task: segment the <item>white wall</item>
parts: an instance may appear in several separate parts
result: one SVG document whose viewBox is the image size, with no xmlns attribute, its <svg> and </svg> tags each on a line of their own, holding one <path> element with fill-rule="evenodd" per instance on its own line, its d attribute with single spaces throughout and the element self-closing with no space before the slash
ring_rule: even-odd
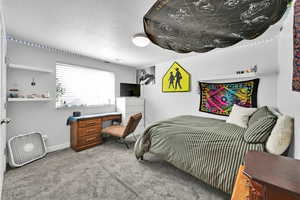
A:
<svg viewBox="0 0 300 200">
<path fill-rule="evenodd" d="M 169 62 L 156 65 L 156 84 L 151 86 L 143 86 L 143 93 L 146 100 L 146 120 L 147 124 L 157 120 L 178 115 L 186 114 L 221 118 L 218 116 L 199 112 L 199 98 L 200 100 L 198 85 L 199 80 L 218 75 L 224 75 L 233 74 L 235 71 L 240 70 L 257 65 L 260 73 L 267 73 L 277 71 L 277 40 L 275 39 L 268 43 L 252 46 L 232 48 L 207 53 L 192 57 L 176 60 L 181 65 L 191 74 L 192 91 L 187 93 L 162 93 L 161 90 L 162 85 L 161 81 L 163 76 L 173 62 Z M 276 99 L 277 74 L 261 77 L 258 93 L 258 106 L 268 105 L 275 106 L 277 105 Z"/>
<path fill-rule="evenodd" d="M 89 108 L 73 109 L 56 109 L 55 106 L 55 98 L 50 102 L 46 103 L 38 102 L 8 102 L 8 117 L 12 119 L 12 121 L 8 127 L 8 138 L 17 135 L 34 131 L 38 131 L 44 134 L 48 135 L 48 145 L 53 146 L 60 145 L 64 146 L 69 144 L 69 127 L 66 126 L 66 119 L 71 115 L 74 110 L 78 110 L 85 114 L 97 113 L 115 111 L 115 106 L 110 106 Z M 29 65 L 55 70 L 55 65 L 57 61 L 65 63 L 93 67 L 114 72 L 116 77 L 116 95 L 119 96 L 119 83 L 122 82 L 135 83 L 136 79 L 136 68 L 129 67 L 112 64 L 106 64 L 101 61 L 84 57 L 80 57 L 56 54 L 43 49 L 32 48 L 16 44 L 16 43 L 9 41 L 8 44 L 8 56 L 12 63 L 18 64 Z M 12 69 L 8 69 L 8 88 L 13 88 L 17 87 L 23 91 L 40 93 L 50 91 L 51 97 L 55 97 L 55 73 L 49 74 Z M 32 78 L 35 78 L 37 84 L 34 90 L 30 85 Z"/>
<path fill-rule="evenodd" d="M 294 157 L 300 159 L 300 125 L 299 127 L 300 119 L 300 92 L 296 92 L 292 91 L 292 86 L 293 64 L 293 15 L 293 8 L 285 21 L 286 22 L 280 35 L 279 42 L 278 54 L 279 60 L 279 70 L 280 72 L 278 78 L 278 107 L 280 111 L 286 114 L 293 116 L 295 119 L 295 132 L 294 139 L 295 143 L 294 148 Z"/>
</svg>

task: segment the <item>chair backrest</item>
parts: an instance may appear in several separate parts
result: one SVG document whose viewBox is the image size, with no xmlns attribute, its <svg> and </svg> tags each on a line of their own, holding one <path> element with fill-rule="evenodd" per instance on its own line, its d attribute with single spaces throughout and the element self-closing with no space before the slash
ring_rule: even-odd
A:
<svg viewBox="0 0 300 200">
<path fill-rule="evenodd" d="M 134 132 L 139 123 L 142 118 L 142 113 L 137 113 L 139 114 L 132 115 L 129 120 L 127 124 L 123 134 L 123 138 L 127 137 L 130 133 Z"/>
</svg>

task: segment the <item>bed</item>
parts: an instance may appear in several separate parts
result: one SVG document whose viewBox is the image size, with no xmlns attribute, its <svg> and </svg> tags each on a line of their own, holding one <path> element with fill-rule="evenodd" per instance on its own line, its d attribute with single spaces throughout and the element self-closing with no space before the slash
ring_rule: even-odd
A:
<svg viewBox="0 0 300 200">
<path fill-rule="evenodd" d="M 248 143 L 244 141 L 243 136 L 246 129 L 226 122 L 222 120 L 187 115 L 173 118 L 157 122 L 148 127 L 137 141 L 134 149 L 137 159 L 141 159 L 145 153 L 149 152 L 158 156 L 180 169 L 198 178 L 208 184 L 227 193 L 231 193 L 233 189 L 234 181 L 239 167 L 243 162 L 244 157 L 248 150 L 264 151 L 264 144 L 260 143 Z"/>
</svg>

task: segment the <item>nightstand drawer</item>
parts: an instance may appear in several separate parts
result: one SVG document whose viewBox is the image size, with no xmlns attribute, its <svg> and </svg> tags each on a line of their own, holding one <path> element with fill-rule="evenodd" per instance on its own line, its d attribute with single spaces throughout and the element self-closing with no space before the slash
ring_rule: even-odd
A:
<svg viewBox="0 0 300 200">
<path fill-rule="evenodd" d="M 92 134 L 94 135 L 83 136 L 85 137 L 80 137 L 78 142 L 79 146 L 82 146 L 95 143 L 102 143 L 102 138 L 100 134 Z"/>
<path fill-rule="evenodd" d="M 264 186 L 252 180 L 250 182 L 250 198 L 251 200 L 254 199 L 266 199 L 266 191 Z"/>
<path fill-rule="evenodd" d="M 101 119 L 84 119 L 86 120 L 81 120 L 78 122 L 79 126 L 79 127 L 83 127 L 96 126 L 100 126 L 101 122 Z"/>
<path fill-rule="evenodd" d="M 79 137 L 91 135 L 95 134 L 99 134 L 101 132 L 101 128 L 100 124 L 97 126 L 90 126 L 82 128 L 79 128 L 78 131 L 78 135 Z"/>
</svg>

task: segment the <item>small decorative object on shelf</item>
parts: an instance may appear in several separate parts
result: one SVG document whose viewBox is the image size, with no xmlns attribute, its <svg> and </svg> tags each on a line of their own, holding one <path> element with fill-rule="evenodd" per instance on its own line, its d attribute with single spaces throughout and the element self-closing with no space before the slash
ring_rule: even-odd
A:
<svg viewBox="0 0 300 200">
<path fill-rule="evenodd" d="M 50 94 L 48 93 L 44 94 L 30 94 L 25 97 L 27 98 L 50 98 Z"/>
<path fill-rule="evenodd" d="M 44 94 L 41 94 L 41 97 L 44 98 L 50 98 L 50 93 L 48 92 Z"/>
<path fill-rule="evenodd" d="M 8 101 L 11 102 L 17 102 L 34 101 L 49 101 L 51 100 L 49 92 L 42 94 L 34 94 L 22 95 L 20 94 L 18 89 L 9 89 L 10 92 L 8 96 Z"/>
<path fill-rule="evenodd" d="M 18 98 L 19 96 L 19 90 L 14 88 L 15 89 L 9 89 L 9 94 L 7 95 L 11 98 Z"/>
<path fill-rule="evenodd" d="M 257 65 L 254 65 L 256 66 L 240 71 L 236 71 L 236 74 L 240 75 L 243 74 L 252 73 L 256 73 L 257 71 Z"/>
<path fill-rule="evenodd" d="M 81 112 L 77 111 L 74 111 L 73 113 L 73 117 L 77 117 L 81 116 Z"/>
<path fill-rule="evenodd" d="M 36 83 L 34 78 L 32 78 L 31 86 L 34 87 L 36 86 Z"/>
</svg>

